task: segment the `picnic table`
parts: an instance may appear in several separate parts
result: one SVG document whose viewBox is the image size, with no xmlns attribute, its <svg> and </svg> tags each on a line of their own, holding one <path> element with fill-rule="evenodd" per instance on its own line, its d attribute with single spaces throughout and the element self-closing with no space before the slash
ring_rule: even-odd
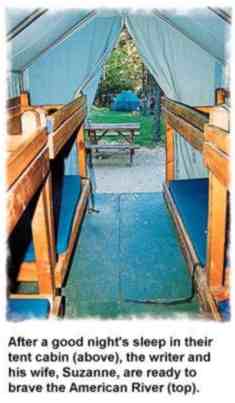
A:
<svg viewBox="0 0 235 403">
<path fill-rule="evenodd" d="M 88 153 L 89 159 L 89 164 L 92 165 L 92 152 L 109 151 L 125 151 L 125 150 L 129 151 L 130 159 L 130 167 L 132 164 L 135 151 L 140 146 L 134 145 L 135 136 L 139 134 L 140 127 L 140 123 L 94 123 L 88 122 L 84 125 L 88 132 L 88 143 L 86 143 L 86 149 Z M 125 141 L 124 143 L 100 144 L 98 142 L 106 137 L 116 137 L 116 136 L 120 138 Z"/>
</svg>

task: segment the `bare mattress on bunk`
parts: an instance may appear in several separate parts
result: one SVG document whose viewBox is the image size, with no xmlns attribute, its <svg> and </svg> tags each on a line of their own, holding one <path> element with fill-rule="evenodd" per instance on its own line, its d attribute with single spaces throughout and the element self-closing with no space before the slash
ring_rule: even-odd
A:
<svg viewBox="0 0 235 403">
<path fill-rule="evenodd" d="M 207 242 L 208 220 L 208 206 L 209 186 L 209 182 L 207 178 L 201 178 L 197 179 L 173 180 L 167 185 L 184 226 L 187 233 L 191 241 L 199 261 L 201 267 L 205 269 L 207 257 Z M 230 316 L 230 305 L 228 299 L 218 302 L 218 309 L 221 315 L 224 320 L 229 320 Z M 225 256 L 225 265 L 227 265 L 229 256 Z"/>
<path fill-rule="evenodd" d="M 65 175 L 59 186 L 55 193 L 56 213 L 55 219 L 56 225 L 56 253 L 59 255 L 65 253 L 69 243 L 74 216 L 81 194 L 82 189 L 81 186 L 81 178 L 77 175 Z M 17 262 L 33 262 L 36 260 L 35 255 L 30 222 L 33 209 L 34 201 L 32 201 L 31 206 L 29 206 L 21 220 L 16 227 L 9 239 L 9 246 L 10 250 L 15 252 L 12 256 L 13 260 Z"/>
<path fill-rule="evenodd" d="M 207 243 L 208 210 L 208 178 L 199 178 L 201 179 L 196 179 L 174 180 L 169 183 L 168 187 L 184 225 L 190 238 L 199 260 L 200 265 L 204 267 L 206 263 Z"/>
<path fill-rule="evenodd" d="M 75 210 L 80 197 L 81 191 L 81 181 L 79 176 L 75 175 L 65 175 L 63 179 L 63 183 L 61 195 L 61 200 L 59 209 L 58 220 L 57 234 L 56 245 L 56 253 L 59 255 L 65 252 L 68 246 Z M 30 262 L 35 261 L 35 255 L 34 251 L 33 242 L 31 241 L 28 246 L 25 253 L 23 260 L 26 262 Z"/>
</svg>

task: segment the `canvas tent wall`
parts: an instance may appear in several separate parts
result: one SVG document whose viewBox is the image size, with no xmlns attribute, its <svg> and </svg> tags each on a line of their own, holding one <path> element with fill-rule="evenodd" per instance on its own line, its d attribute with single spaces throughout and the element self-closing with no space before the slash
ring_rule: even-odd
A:
<svg viewBox="0 0 235 403">
<path fill-rule="evenodd" d="M 12 71 L 9 77 L 9 94 L 17 93 L 22 86 L 30 92 L 32 103 L 67 103 L 82 89 L 88 97 L 88 106 L 92 105 L 103 67 L 117 41 L 124 23 L 136 42 L 138 49 L 146 65 L 168 97 L 192 105 L 213 104 L 215 87 L 224 86 L 224 74 L 226 62 L 226 46 L 229 36 L 229 11 L 223 12 L 228 18 L 223 18 L 216 10 L 205 8 L 194 10 L 153 10 L 149 12 L 142 11 L 135 13 L 118 10 L 48 10 L 44 11 L 8 9 L 6 14 L 7 20 L 9 44 L 8 51 L 9 66 Z M 201 155 L 182 139 L 178 135 L 176 143 L 176 177 L 187 178 L 206 176 L 207 172 L 203 167 Z M 71 153 L 67 168 L 71 173 L 75 167 L 75 161 Z"/>
</svg>

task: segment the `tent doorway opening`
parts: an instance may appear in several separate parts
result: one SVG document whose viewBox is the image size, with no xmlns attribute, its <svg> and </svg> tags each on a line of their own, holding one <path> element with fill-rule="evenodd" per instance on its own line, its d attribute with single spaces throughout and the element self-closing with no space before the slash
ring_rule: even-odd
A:
<svg viewBox="0 0 235 403">
<path fill-rule="evenodd" d="M 96 172 L 93 176 L 96 180 L 95 187 L 98 192 L 112 192 L 116 193 L 129 192 L 149 192 L 161 189 L 164 178 L 165 150 L 165 124 L 160 112 L 160 98 L 164 94 L 160 87 L 145 65 L 136 47 L 135 42 L 125 26 L 120 34 L 119 39 L 104 67 L 93 104 L 88 114 L 87 123 L 89 138 L 91 142 L 112 147 L 112 149 L 96 149 L 93 155 L 93 168 Z M 128 139 L 132 146 L 136 146 L 132 157 L 130 149 L 123 150 L 118 148 L 118 144 L 128 145 Z M 127 127 L 137 126 L 132 132 Z M 132 168 L 128 169 L 130 162 L 130 155 Z M 121 125 L 119 130 L 115 126 Z M 115 129 L 112 131 L 112 124 Z"/>
</svg>

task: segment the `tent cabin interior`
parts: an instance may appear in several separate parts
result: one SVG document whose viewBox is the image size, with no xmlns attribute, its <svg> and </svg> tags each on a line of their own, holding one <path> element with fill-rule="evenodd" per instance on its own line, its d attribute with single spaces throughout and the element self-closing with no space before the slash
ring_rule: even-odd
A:
<svg viewBox="0 0 235 403">
<path fill-rule="evenodd" d="M 225 64 L 224 47 L 226 30 L 230 23 L 229 13 L 224 11 L 223 18 L 216 11 L 204 8 L 199 13 L 184 15 L 181 28 L 176 17 L 163 11 L 145 15 L 133 15 L 118 11 L 114 14 L 100 10 L 55 12 L 32 10 L 31 20 L 27 10 L 8 9 L 7 16 L 9 26 L 8 39 L 12 46 L 8 53 L 12 68 L 8 75 L 9 97 L 7 101 L 6 172 L 7 200 L 7 234 L 9 242 L 7 316 L 8 320 L 63 316 L 64 304 L 63 292 L 74 255 L 74 251 L 83 247 L 79 243 L 88 215 L 88 204 L 92 194 L 92 184 L 87 171 L 84 125 L 88 111 L 92 104 L 104 64 L 112 49 L 124 24 L 128 27 L 147 66 L 162 88 L 165 95 L 160 102 L 166 128 L 165 148 L 166 152 L 165 181 L 163 188 L 163 195 L 177 231 L 182 255 L 187 263 L 193 287 L 205 317 L 221 320 L 229 319 L 230 177 L 229 163 L 230 157 L 229 91 L 222 88 Z M 214 44 L 209 33 L 203 45 L 194 29 L 188 36 L 185 23 L 188 19 L 202 25 L 205 17 L 218 27 L 218 43 Z M 58 31 L 49 29 L 47 40 L 39 34 L 43 23 L 58 18 Z M 173 39 L 176 45 L 170 53 L 176 64 L 170 64 L 164 48 Z M 142 237 L 133 230 L 129 226 L 129 237 Z M 31 38 L 38 34 L 38 49 Z M 82 56 L 81 66 L 77 66 L 79 51 Z M 145 248 L 147 238 L 143 243 L 139 243 L 138 249 Z M 184 61 L 183 79 L 179 67 Z M 156 204 L 153 214 L 158 217 L 159 212 Z M 93 238 L 102 236 L 102 233 L 92 233 Z M 184 59 L 189 48 L 191 58 Z M 171 287 L 178 288 L 173 277 Z M 158 45 L 151 39 L 157 34 Z M 96 42 L 90 49 L 91 37 Z M 154 227 L 146 234 L 158 231 Z M 161 42 L 160 31 L 166 41 Z M 94 298 L 87 289 L 88 298 Z M 164 232 L 159 234 L 159 238 L 164 238 Z M 144 31 L 147 23 L 150 30 Z M 143 273 L 142 284 L 146 280 Z M 91 244 L 89 254 L 93 253 Z"/>
</svg>

